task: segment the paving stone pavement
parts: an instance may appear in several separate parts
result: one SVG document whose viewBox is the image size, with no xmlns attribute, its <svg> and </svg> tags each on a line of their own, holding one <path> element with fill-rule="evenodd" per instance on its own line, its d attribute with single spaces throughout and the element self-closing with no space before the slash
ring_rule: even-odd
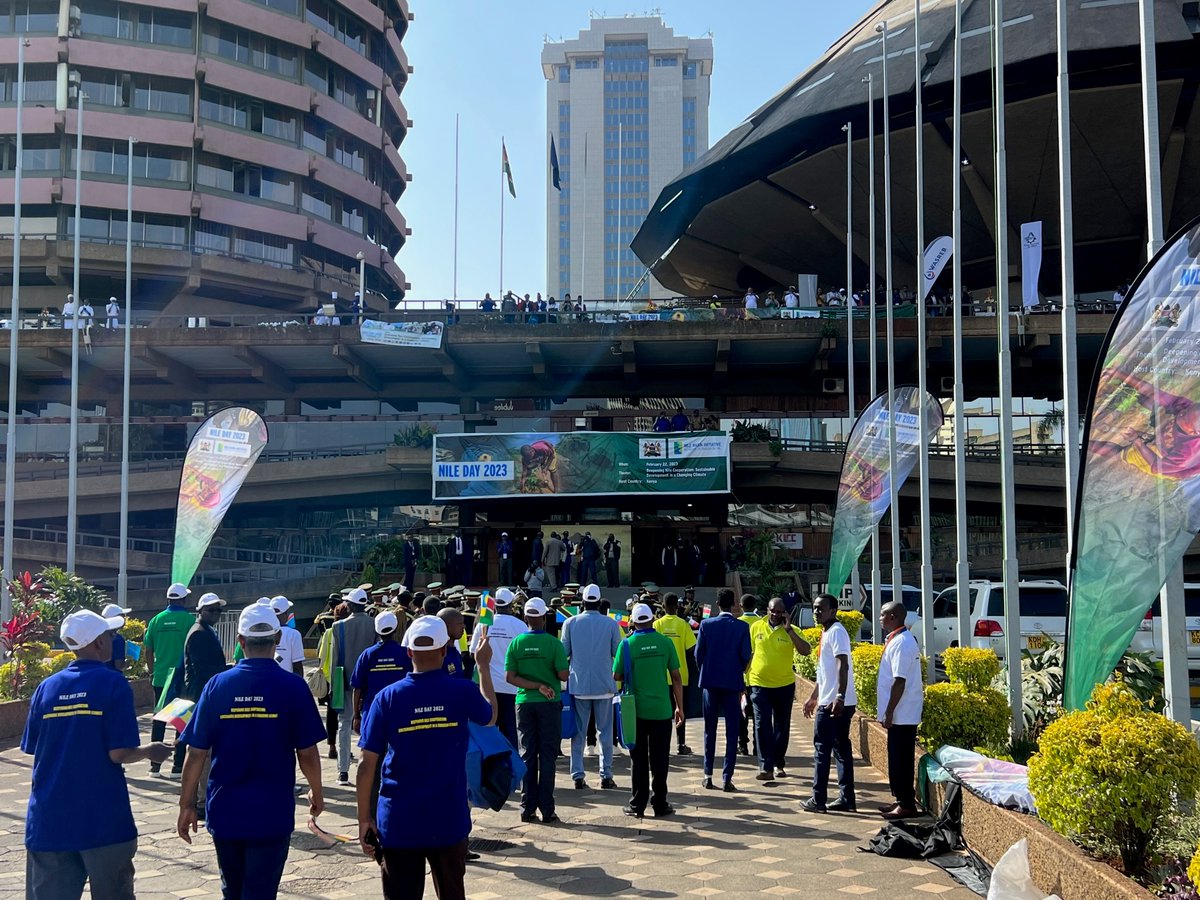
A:
<svg viewBox="0 0 1200 900">
<path fill-rule="evenodd" d="M 883 823 L 874 815 L 811 815 L 799 810 L 811 780 L 810 725 L 798 719 L 793 734 L 788 778 L 766 783 L 755 782 L 756 763 L 740 757 L 734 781 L 742 791 L 736 794 L 703 790 L 700 757 L 672 757 L 668 797 L 678 812 L 673 818 L 633 820 L 620 813 L 629 796 L 629 757 L 617 755 L 613 773 L 622 791 L 600 791 L 597 758 L 585 758 L 590 790 L 573 790 L 567 758 L 559 761 L 556 795 L 561 825 L 520 824 L 515 802 L 498 813 L 475 810 L 472 842 L 485 843 L 481 859 L 468 866 L 467 891 L 471 900 L 514 897 L 548 900 L 581 896 L 639 897 L 868 896 L 957 899 L 975 897 L 935 866 L 856 852 Z M 220 897 L 219 876 L 211 841 L 202 829 L 190 847 L 175 835 L 178 782 L 149 777 L 146 763 L 127 768 L 134 814 L 141 833 L 136 861 L 138 897 L 147 900 Z M 297 803 L 297 822 L 280 896 L 288 899 L 381 897 L 377 865 L 360 854 L 356 843 L 328 849 L 305 828 L 306 808 Z M 11 743 L 0 755 L 0 900 L 14 900 L 24 894 L 24 816 L 30 785 L 30 759 Z M 335 786 L 335 762 L 324 758 L 327 809 L 320 822 L 329 831 L 356 835 L 352 789 Z M 869 812 L 888 799 L 886 783 L 873 768 L 856 767 L 859 808 Z M 695 749 L 701 747 L 700 723 L 689 723 L 689 741 Z M 140 717 L 144 741 L 148 739 L 150 718 Z M 425 896 L 435 896 L 429 881 Z"/>
</svg>

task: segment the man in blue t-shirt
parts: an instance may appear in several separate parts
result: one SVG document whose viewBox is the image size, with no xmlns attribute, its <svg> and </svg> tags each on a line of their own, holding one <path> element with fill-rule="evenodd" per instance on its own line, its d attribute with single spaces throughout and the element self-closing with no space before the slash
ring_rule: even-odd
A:
<svg viewBox="0 0 1200 900">
<path fill-rule="evenodd" d="M 471 673 L 466 664 L 460 650 L 460 644 L 465 632 L 465 621 L 461 611 L 448 607 L 440 610 L 437 614 L 446 626 L 449 640 L 446 646 L 446 654 L 443 666 L 444 671 L 448 674 L 456 677 L 469 678 Z"/>
<path fill-rule="evenodd" d="M 496 720 L 490 665 L 492 650 L 485 634 L 476 650 L 481 685 L 445 674 L 443 664 L 449 637 L 444 621 L 436 616 L 424 616 L 412 621 L 404 640 L 414 668 L 411 675 L 379 692 L 363 720 L 359 744 L 362 754 L 356 785 L 360 843 L 364 853 L 380 861 L 385 898 L 421 898 L 424 892 L 425 866 L 428 861 L 437 894 L 442 898 L 463 897 L 468 838 L 471 826 L 467 794 L 466 761 L 469 723 L 490 724 Z M 372 775 L 381 757 L 383 761 L 382 782 L 377 805 L 372 790 Z"/>
<path fill-rule="evenodd" d="M 281 627 L 272 606 L 255 603 L 243 610 L 238 621 L 238 640 L 245 657 L 233 668 L 210 679 L 180 740 L 187 745 L 177 831 L 186 843 L 197 830 L 197 813 L 192 801 L 209 756 L 212 762 L 207 787 L 207 829 L 213 837 L 225 897 L 275 897 L 286 862 L 294 823 L 296 760 L 309 785 L 310 815 L 316 817 L 324 808 L 318 744 L 327 734 L 305 682 L 283 669 L 273 659 Z"/>
<path fill-rule="evenodd" d="M 374 627 L 380 639 L 360 655 L 351 676 L 351 685 L 354 691 L 353 700 L 354 706 L 353 729 L 360 732 L 362 714 L 369 709 L 374 698 L 382 689 L 404 678 L 411 668 L 407 651 L 396 639 L 398 619 L 394 612 L 386 611 L 374 617 Z"/>
<path fill-rule="evenodd" d="M 105 665 L 119 672 L 124 672 L 127 663 L 126 650 L 126 641 L 118 629 L 112 633 L 112 655 Z M 130 612 L 131 608 L 123 608 L 114 603 L 108 603 L 101 612 L 101 616 L 108 619 L 115 618 L 122 618 Z"/>
<path fill-rule="evenodd" d="M 65 617 L 59 636 L 77 658 L 67 668 L 42 682 L 34 693 L 20 749 L 34 756 L 32 786 L 26 821 L 26 897 L 30 900 L 73 900 L 81 897 L 86 880 L 90 879 L 94 899 L 134 897 L 134 857 L 137 835 L 122 765 L 140 760 L 162 763 L 172 749 L 160 741 L 141 748 L 132 690 L 124 677 L 106 665 L 112 657 L 112 635 L 125 624 L 122 616 L 106 618 L 92 611 L 80 610 Z"/>
</svg>

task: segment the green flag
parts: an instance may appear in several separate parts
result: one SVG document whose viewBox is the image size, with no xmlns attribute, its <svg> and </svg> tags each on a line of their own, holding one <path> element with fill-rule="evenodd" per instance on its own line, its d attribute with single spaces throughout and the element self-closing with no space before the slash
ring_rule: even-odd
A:
<svg viewBox="0 0 1200 900">
<path fill-rule="evenodd" d="M 516 198 L 515 186 L 512 171 L 504 142 L 502 139 L 502 170 L 507 179 L 508 190 L 512 197 Z"/>
</svg>

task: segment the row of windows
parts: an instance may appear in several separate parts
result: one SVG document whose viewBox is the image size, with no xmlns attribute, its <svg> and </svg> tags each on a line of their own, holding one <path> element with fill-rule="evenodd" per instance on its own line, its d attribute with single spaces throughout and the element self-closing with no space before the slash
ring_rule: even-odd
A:
<svg viewBox="0 0 1200 900">
<path fill-rule="evenodd" d="M 684 150 L 682 156 L 682 162 L 685 167 L 695 162 L 696 158 L 696 152 L 693 150 Z"/>
<path fill-rule="evenodd" d="M 654 67 L 678 67 L 678 57 L 672 56 L 656 56 L 654 59 Z"/>
<path fill-rule="evenodd" d="M 644 109 L 648 109 L 649 105 L 649 97 L 644 94 L 635 96 L 606 96 L 604 102 L 604 108 L 608 110 Z"/>
<path fill-rule="evenodd" d="M 281 105 L 252 99 L 234 93 L 205 86 L 201 91 L 200 108 L 200 118 L 236 128 L 246 130 L 292 143 L 296 142 L 298 135 L 298 113 Z"/>
<path fill-rule="evenodd" d="M 599 58 L 579 58 L 574 61 L 574 67 L 577 69 L 599 69 Z"/>
<path fill-rule="evenodd" d="M 607 136 L 610 143 L 615 146 L 606 147 L 604 157 L 606 161 L 627 161 L 633 159 L 649 159 L 649 148 L 645 146 L 627 146 L 634 139 L 630 137 L 633 131 L 625 131 L 622 136 L 625 145 L 621 147 L 616 146 L 617 136 L 615 132 Z"/>
<path fill-rule="evenodd" d="M 124 3 L 118 3 L 113 0 L 85 0 L 81 8 L 80 33 L 86 36 L 108 38 L 171 46 L 190 49 L 194 47 L 193 34 L 193 15 L 186 13 Z"/>
<path fill-rule="evenodd" d="M 373 51 L 374 38 L 368 26 L 356 16 L 328 0 L 306 0 L 305 17 L 306 21 L 337 39 L 358 54 L 381 66 L 382 62 Z"/>
<path fill-rule="evenodd" d="M 618 217 L 615 213 L 605 215 L 605 227 L 615 229 L 619 227 L 636 229 L 641 227 L 645 217 L 644 215 L 622 214 L 620 217 L 621 221 L 619 225 L 617 221 Z M 648 209 L 648 201 L 644 200 L 636 204 L 639 209 L 644 210 Z"/>
<path fill-rule="evenodd" d="M 55 103 L 57 84 L 55 66 L 51 64 L 27 64 L 25 68 L 24 100 L 28 103 L 42 103 L 51 104 Z M 17 98 L 17 65 L 0 66 L 0 102 L 15 103 Z"/>
<path fill-rule="evenodd" d="M 682 103 L 682 109 L 685 115 L 689 113 L 695 114 L 697 107 L 697 102 L 696 98 L 683 98 Z"/>
<path fill-rule="evenodd" d="M 371 118 L 374 112 L 368 93 L 371 89 L 370 85 L 359 77 L 320 57 L 310 54 L 305 64 L 304 83 L 367 118 Z"/>
<path fill-rule="evenodd" d="M 134 144 L 133 165 L 134 178 L 189 183 L 189 163 L 191 156 L 191 150 L 140 143 Z M 128 177 L 128 142 L 84 137 L 80 166 L 84 173 Z M 75 172 L 75 146 L 68 146 L 68 171 Z"/>
<path fill-rule="evenodd" d="M 119 108 L 125 108 L 160 114 L 192 118 L 192 82 L 160 76 L 135 73 L 131 74 L 110 70 L 80 69 L 81 87 L 87 98 L 87 104 Z"/>
<path fill-rule="evenodd" d="M 649 181 L 640 179 L 636 180 L 626 180 L 620 181 L 605 179 L 605 190 L 606 194 L 614 194 L 621 193 L 627 195 L 631 194 L 646 193 L 649 191 Z"/>
<path fill-rule="evenodd" d="M 8 0 L 0 5 L 0 33 L 21 34 L 57 33 L 59 6 L 58 0 Z"/>
<path fill-rule="evenodd" d="M 639 59 L 627 59 L 621 58 L 617 59 L 609 58 L 605 58 L 605 71 L 612 73 L 638 73 L 648 71 L 648 59 L 643 57 Z"/>
<path fill-rule="evenodd" d="M 627 211 L 647 208 L 647 203 L 645 197 L 631 196 L 626 194 L 619 197 L 615 195 L 606 197 L 604 203 L 604 207 L 606 211 L 616 212 L 619 208 Z M 648 184 L 646 181 L 642 184 Z M 617 206 L 619 201 L 620 207 Z"/>
<path fill-rule="evenodd" d="M 626 129 L 626 135 L 632 126 L 649 126 L 649 115 L 645 113 L 610 113 L 605 115 L 605 125 L 611 129 L 615 129 L 619 125 Z M 633 140 L 646 140 L 647 131 L 640 131 L 641 137 Z"/>
<path fill-rule="evenodd" d="M 604 87 L 606 95 L 612 93 L 647 93 L 649 84 L 647 78 L 638 78 L 636 79 L 606 79 Z"/>
<path fill-rule="evenodd" d="M 620 173 L 616 164 L 605 164 L 605 176 L 617 177 L 619 174 L 623 176 L 649 176 L 649 163 L 636 163 L 634 164 L 626 163 L 620 166 Z"/>
<path fill-rule="evenodd" d="M 289 44 L 231 25 L 211 21 L 206 24 L 201 43 L 202 50 L 232 61 L 290 78 L 295 78 L 298 70 L 296 48 Z"/>
</svg>

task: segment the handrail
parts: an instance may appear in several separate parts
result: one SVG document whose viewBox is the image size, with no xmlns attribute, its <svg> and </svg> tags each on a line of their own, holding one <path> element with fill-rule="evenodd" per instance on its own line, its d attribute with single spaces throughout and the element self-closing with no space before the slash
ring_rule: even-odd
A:
<svg viewBox="0 0 1200 900">
<path fill-rule="evenodd" d="M 1060 465 L 1065 448 L 1062 443 L 1041 443 L 1037 444 L 1020 444 L 1013 447 L 1014 461 L 1018 463 Z M 845 454 L 847 444 L 843 441 L 826 441 L 788 438 L 781 441 L 784 450 L 806 452 L 819 452 L 835 454 Z M 969 444 L 966 449 L 967 458 L 977 459 L 999 460 L 999 448 L 989 445 Z M 954 454 L 954 446 L 950 444 L 929 444 L 930 456 L 951 458 Z"/>
<path fill-rule="evenodd" d="M 339 573 L 351 573 L 359 571 L 361 563 L 357 560 L 339 560 L 321 564 L 283 565 L 199 572 L 193 577 L 189 585 L 195 594 L 198 587 L 210 588 L 225 586 L 321 577 Z M 172 581 L 168 575 L 133 576 L 127 580 L 127 589 L 131 591 L 165 589 Z M 116 578 L 94 580 L 97 586 L 115 590 Z"/>
</svg>

